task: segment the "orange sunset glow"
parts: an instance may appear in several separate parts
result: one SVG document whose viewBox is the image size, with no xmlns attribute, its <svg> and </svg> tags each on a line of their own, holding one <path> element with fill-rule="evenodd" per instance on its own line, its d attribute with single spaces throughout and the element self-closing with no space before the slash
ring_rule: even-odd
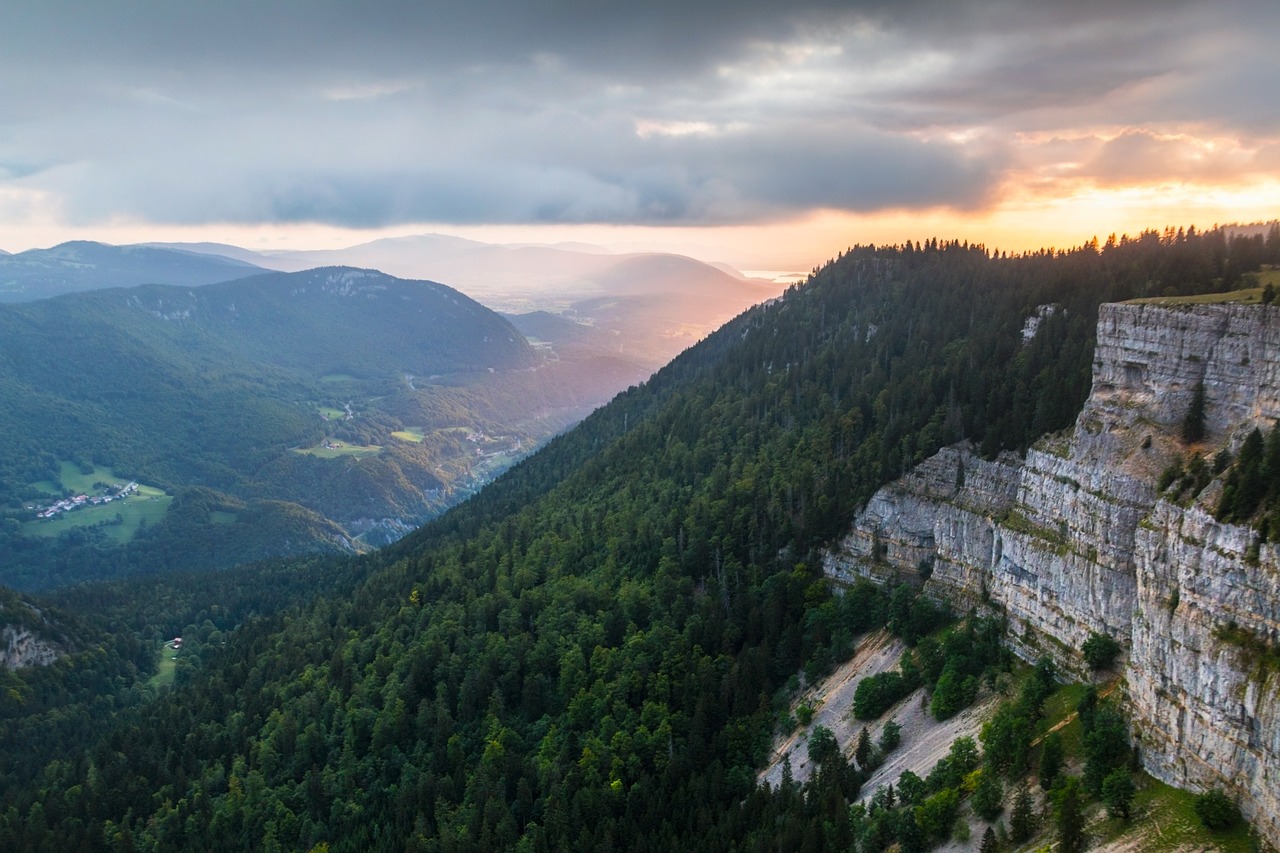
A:
<svg viewBox="0 0 1280 853">
<path fill-rule="evenodd" d="M 803 272 L 855 242 L 887 243 L 943 235 L 1016 252 L 1152 228 L 1266 221 L 1280 216 L 1280 126 L 1270 101 L 1280 64 L 1263 36 L 1273 5 L 1241 3 L 1091 4 L 1067 11 L 1043 6 L 912 4 L 893 12 L 875 3 L 740 10 L 739 16 L 654 11 L 645 29 L 607 14 L 590 21 L 547 16 L 470 27 L 452 18 L 395 26 L 393 14 L 326 22 L 297 13 L 307 51 L 269 23 L 243 29 L 214 13 L 201 13 L 207 31 L 248 33 L 237 41 L 197 40 L 181 14 L 160 9 L 134 20 L 94 13 L 66 21 L 34 14 L 2 35 L 9 87 L 0 155 L 0 244 L 10 252 L 69 240 L 227 242 L 258 250 L 333 248 L 390 236 L 441 233 L 498 243 L 588 243 L 614 250 L 662 249 L 758 271 Z"/>
</svg>

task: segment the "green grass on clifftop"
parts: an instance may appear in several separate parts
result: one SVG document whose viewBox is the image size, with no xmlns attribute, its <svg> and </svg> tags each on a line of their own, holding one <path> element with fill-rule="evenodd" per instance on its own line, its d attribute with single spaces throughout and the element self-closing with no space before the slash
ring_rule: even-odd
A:
<svg viewBox="0 0 1280 853">
<path fill-rule="evenodd" d="M 1256 287 L 1222 293 L 1213 293 L 1188 296 L 1153 297 L 1131 300 L 1123 304 L 1146 304 L 1168 306 L 1208 304 L 1260 304 L 1262 300 L 1263 287 Z"/>
<path fill-rule="evenodd" d="M 1256 276 L 1257 286 L 1226 292 L 1189 295 L 1151 297 L 1129 300 L 1122 304 L 1147 304 L 1169 306 L 1207 304 L 1261 304 L 1265 286 L 1280 287 L 1280 269 L 1271 268 L 1259 271 L 1246 276 L 1246 284 L 1250 276 Z"/>
</svg>

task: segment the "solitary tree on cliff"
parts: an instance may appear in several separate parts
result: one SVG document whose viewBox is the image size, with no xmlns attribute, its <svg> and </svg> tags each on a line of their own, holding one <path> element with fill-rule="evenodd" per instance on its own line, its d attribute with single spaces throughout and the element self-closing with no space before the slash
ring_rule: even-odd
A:
<svg viewBox="0 0 1280 853">
<path fill-rule="evenodd" d="M 1200 381 L 1197 385 L 1189 408 L 1182 424 L 1182 436 L 1185 442 L 1192 443 L 1202 441 L 1206 436 L 1206 426 L 1205 421 L 1206 409 L 1204 384 Z"/>
</svg>

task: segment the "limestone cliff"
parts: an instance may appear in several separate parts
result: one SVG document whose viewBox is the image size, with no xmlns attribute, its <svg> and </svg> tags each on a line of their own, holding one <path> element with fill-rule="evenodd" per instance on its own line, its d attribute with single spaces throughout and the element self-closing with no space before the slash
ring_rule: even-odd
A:
<svg viewBox="0 0 1280 853">
<path fill-rule="evenodd" d="M 825 561 L 831 576 L 928 579 L 926 589 L 961 609 L 984 598 L 1003 608 L 1010 617 L 1012 646 L 1027 658 L 1049 653 L 1068 669 L 1083 669 L 1077 650 L 1092 631 L 1110 633 L 1127 649 L 1125 673 L 1143 761 L 1156 777 L 1192 789 L 1220 786 L 1239 797 L 1243 810 L 1272 844 L 1280 843 L 1280 676 L 1273 672 L 1275 642 L 1280 638 L 1280 557 L 1272 545 L 1257 546 L 1253 530 L 1215 521 L 1202 504 L 1179 505 L 1162 499 L 1154 488 L 1158 475 L 1175 457 L 1236 445 L 1253 425 L 1270 426 L 1280 415 L 1280 308 L 1236 305 L 1123 305 L 1101 308 L 1091 395 L 1070 434 L 1045 437 L 1022 459 L 1007 454 L 991 462 L 975 457 L 967 445 L 947 448 L 874 496 L 848 535 Z M 1204 383 L 1209 440 L 1202 446 L 1185 448 L 1176 435 L 1197 387 Z M 1216 483 L 1200 497 L 1205 504 L 1212 500 Z"/>
<path fill-rule="evenodd" d="M 15 669 L 31 666 L 42 666 L 53 662 L 66 653 L 61 647 L 45 639 L 40 638 L 28 629 L 14 626 L 4 626 L 0 631 L 0 668 Z"/>
<path fill-rule="evenodd" d="M 49 664 L 68 653 L 69 644 L 60 627 L 52 622 L 41 608 L 11 590 L 0 589 L 0 668 L 13 669 Z"/>
</svg>

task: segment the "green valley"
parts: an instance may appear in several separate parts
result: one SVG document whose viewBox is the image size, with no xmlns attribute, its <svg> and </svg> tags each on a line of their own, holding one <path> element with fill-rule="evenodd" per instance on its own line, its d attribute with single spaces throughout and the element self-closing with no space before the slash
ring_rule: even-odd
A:
<svg viewBox="0 0 1280 853">
<path fill-rule="evenodd" d="M 572 365 L 545 360 L 508 322 L 443 284 L 404 281 L 370 271 L 334 268 L 297 273 L 271 273 L 195 288 L 155 285 L 88 292 L 0 308 L 0 418 L 7 440 L 0 448 L 0 581 L 29 589 L 135 572 L 222 566 L 281 553 L 364 550 L 392 539 L 456 501 L 604 399 L 601 388 L 575 384 Z M 94 484 L 137 482 L 120 501 L 94 491 Z M 55 499 L 66 499 L 68 509 L 43 517 Z M 493 449 L 467 438 L 493 435 Z"/>
</svg>

